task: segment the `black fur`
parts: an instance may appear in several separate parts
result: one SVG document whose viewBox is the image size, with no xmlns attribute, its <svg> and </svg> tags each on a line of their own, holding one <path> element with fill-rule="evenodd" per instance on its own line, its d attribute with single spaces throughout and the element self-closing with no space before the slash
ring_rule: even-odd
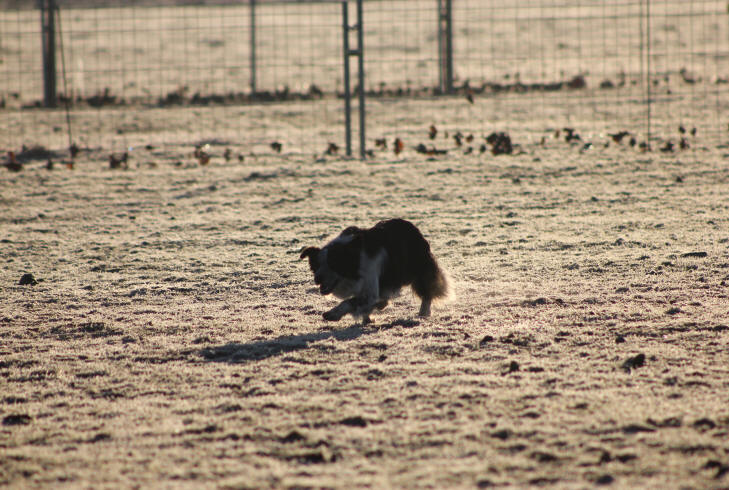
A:
<svg viewBox="0 0 729 490">
<path fill-rule="evenodd" d="M 357 279 L 359 275 L 360 257 L 360 253 L 362 241 L 361 235 L 357 234 L 351 242 L 344 244 L 335 243 L 330 246 L 328 252 L 327 259 L 329 267 L 340 275 L 347 278 L 353 279 Z"/>
<path fill-rule="evenodd" d="M 332 293 L 345 300 L 341 305 L 324 315 L 328 319 L 340 319 L 342 311 L 363 317 L 366 322 L 372 309 L 383 309 L 391 297 L 396 295 L 403 286 L 411 286 L 416 295 L 422 299 L 420 315 L 428 316 L 431 302 L 448 294 L 447 280 L 432 254 L 429 243 L 412 223 L 401 218 L 378 222 L 373 228 L 364 229 L 353 226 L 346 228 L 342 233 L 323 248 L 307 247 L 301 252 L 301 258 L 308 258 L 310 267 L 315 277 L 315 283 L 320 285 L 322 294 Z M 356 286 L 368 278 L 361 277 L 369 273 L 377 273 L 377 298 L 370 297 L 371 290 Z M 370 271 L 368 267 L 379 266 L 377 271 Z"/>
</svg>

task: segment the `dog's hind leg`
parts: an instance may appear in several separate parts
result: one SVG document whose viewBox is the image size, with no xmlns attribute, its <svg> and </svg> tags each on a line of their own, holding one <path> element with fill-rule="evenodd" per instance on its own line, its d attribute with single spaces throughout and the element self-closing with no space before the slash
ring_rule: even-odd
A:
<svg viewBox="0 0 729 490">
<path fill-rule="evenodd" d="M 420 309 L 418 315 L 422 317 L 429 317 L 431 313 L 431 302 L 432 302 L 430 298 L 423 298 L 422 300 Z"/>
</svg>

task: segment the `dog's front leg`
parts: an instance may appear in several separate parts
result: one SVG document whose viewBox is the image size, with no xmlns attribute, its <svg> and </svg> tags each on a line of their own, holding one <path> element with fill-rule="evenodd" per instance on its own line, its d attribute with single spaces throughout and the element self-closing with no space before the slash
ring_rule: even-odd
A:
<svg viewBox="0 0 729 490">
<path fill-rule="evenodd" d="M 362 319 L 363 325 L 370 322 L 369 316 L 375 308 L 382 309 L 387 304 L 387 300 L 380 298 L 379 281 L 379 274 L 380 264 L 382 259 L 378 257 L 371 266 L 371 268 L 365 276 L 365 283 L 362 297 L 357 298 L 356 308 L 353 315 Z"/>
<path fill-rule="evenodd" d="M 354 297 L 341 302 L 340 304 L 328 311 L 323 314 L 323 318 L 328 321 L 337 321 L 347 314 L 355 311 L 356 306 Z"/>
<path fill-rule="evenodd" d="M 359 303 L 353 315 L 358 318 L 361 318 L 362 324 L 365 325 L 371 322 L 369 315 L 374 309 L 376 305 L 370 302 L 365 299 L 364 302 Z"/>
</svg>

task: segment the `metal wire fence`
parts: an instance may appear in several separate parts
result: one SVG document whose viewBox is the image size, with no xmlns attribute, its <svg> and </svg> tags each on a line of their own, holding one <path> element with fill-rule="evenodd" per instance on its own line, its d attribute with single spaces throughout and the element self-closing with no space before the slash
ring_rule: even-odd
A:
<svg viewBox="0 0 729 490">
<path fill-rule="evenodd" d="M 729 80 L 729 20 L 726 3 L 713 0 L 517 0 L 509 3 L 492 0 L 371 0 L 363 3 L 364 72 L 367 103 L 368 150 L 379 151 L 399 137 L 414 146 L 435 128 L 442 133 L 486 135 L 494 131 L 510 132 L 526 144 L 536 144 L 568 126 L 582 132 L 582 138 L 617 143 L 613 135 L 624 131 L 645 147 L 685 142 L 692 132 L 719 142 L 726 136 Z M 249 1 L 187 5 L 151 0 L 141 2 L 60 0 L 52 37 L 54 41 L 57 107 L 48 108 L 43 38 L 48 29 L 37 7 L 24 2 L 0 1 L 0 150 L 41 147 L 57 153 L 73 144 L 89 151 L 110 152 L 148 146 L 183 155 L 193 145 L 208 144 L 231 147 L 239 154 L 280 153 L 294 157 L 335 151 L 344 144 L 344 90 L 342 1 Z"/>
</svg>

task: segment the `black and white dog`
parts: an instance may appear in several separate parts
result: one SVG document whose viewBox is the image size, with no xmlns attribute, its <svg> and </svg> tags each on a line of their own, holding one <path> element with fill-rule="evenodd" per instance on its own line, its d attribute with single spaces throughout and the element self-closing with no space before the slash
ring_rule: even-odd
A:
<svg viewBox="0 0 729 490">
<path fill-rule="evenodd" d="M 391 219 L 377 223 L 373 228 L 363 229 L 353 226 L 347 228 L 322 248 L 308 246 L 301 252 L 300 259 L 308 258 L 310 267 L 322 295 L 333 294 L 343 300 L 339 305 L 323 314 L 325 320 L 338 321 L 348 313 L 365 323 L 369 323 L 369 316 L 374 309 L 383 310 L 390 299 L 398 295 L 402 287 L 409 285 L 421 300 L 419 316 L 429 316 L 432 302 L 437 299 L 447 297 L 449 292 L 449 286 L 447 278 L 430 251 L 430 245 L 417 228 L 411 222 L 401 219 Z"/>
</svg>

